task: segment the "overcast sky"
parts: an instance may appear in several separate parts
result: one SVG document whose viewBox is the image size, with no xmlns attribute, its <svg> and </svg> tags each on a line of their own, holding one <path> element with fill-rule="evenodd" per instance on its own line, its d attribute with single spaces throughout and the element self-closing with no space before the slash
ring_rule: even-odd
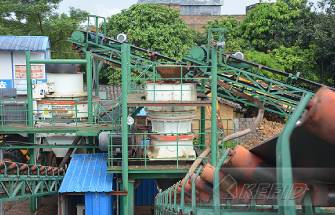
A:
<svg viewBox="0 0 335 215">
<path fill-rule="evenodd" d="M 59 8 L 59 12 L 68 12 L 68 8 L 71 7 L 79 8 L 87 11 L 92 14 L 106 17 L 119 12 L 123 9 L 125 9 L 138 1 L 136 0 L 63 0 Z M 224 0 L 223 14 L 227 15 L 231 15 L 244 14 L 246 6 L 260 1 L 258 0 Z"/>
</svg>

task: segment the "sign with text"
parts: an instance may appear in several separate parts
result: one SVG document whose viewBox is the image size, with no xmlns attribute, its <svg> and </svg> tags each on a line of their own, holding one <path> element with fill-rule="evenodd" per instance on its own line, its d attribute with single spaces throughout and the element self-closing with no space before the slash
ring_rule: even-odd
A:
<svg viewBox="0 0 335 215">
<path fill-rule="evenodd" d="M 46 78 L 45 71 L 45 65 L 41 64 L 43 65 L 37 64 L 39 65 L 31 65 L 31 79 L 44 79 Z M 22 80 L 22 79 L 26 79 L 26 65 L 15 65 L 15 79 Z"/>
</svg>

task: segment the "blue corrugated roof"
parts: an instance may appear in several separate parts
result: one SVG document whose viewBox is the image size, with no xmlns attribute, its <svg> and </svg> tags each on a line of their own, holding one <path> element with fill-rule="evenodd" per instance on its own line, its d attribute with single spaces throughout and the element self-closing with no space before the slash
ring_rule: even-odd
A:
<svg viewBox="0 0 335 215">
<path fill-rule="evenodd" d="M 5 51 L 29 51 L 27 50 L 34 51 L 45 51 L 49 49 L 50 49 L 49 38 L 45 36 L 0 36 L 0 50 Z"/>
<path fill-rule="evenodd" d="M 69 166 L 66 172 L 66 174 L 62 182 L 61 186 L 59 190 L 60 193 L 79 192 L 113 192 L 113 174 L 107 174 L 107 154 L 75 154 L 72 158 Z"/>
</svg>

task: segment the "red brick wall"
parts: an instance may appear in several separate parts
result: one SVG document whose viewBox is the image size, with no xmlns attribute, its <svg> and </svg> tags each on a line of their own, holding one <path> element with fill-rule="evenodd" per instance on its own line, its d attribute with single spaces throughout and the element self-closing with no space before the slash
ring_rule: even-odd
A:
<svg viewBox="0 0 335 215">
<path fill-rule="evenodd" d="M 186 24 L 192 28 L 197 31 L 202 31 L 204 30 L 204 26 L 210 21 L 216 20 L 218 19 L 222 19 L 226 18 L 231 17 L 235 18 L 240 21 L 244 19 L 246 17 L 243 15 L 237 15 L 235 16 L 181 16 L 182 18 L 186 23 Z"/>
</svg>

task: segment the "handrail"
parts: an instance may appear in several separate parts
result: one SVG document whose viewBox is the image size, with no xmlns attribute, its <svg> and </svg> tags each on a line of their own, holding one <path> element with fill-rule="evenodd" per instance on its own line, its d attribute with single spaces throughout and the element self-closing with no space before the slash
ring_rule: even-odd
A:
<svg viewBox="0 0 335 215">
<path fill-rule="evenodd" d="M 281 134 L 278 139 L 276 147 L 276 155 L 277 153 L 276 160 L 277 182 L 281 188 L 288 186 L 293 186 L 293 180 L 292 165 L 290 147 L 290 138 L 296 126 L 296 124 L 302 115 L 305 109 L 313 95 L 312 93 L 308 93 L 302 99 L 289 119 L 286 126 Z M 296 213 L 295 201 L 291 198 L 287 198 L 283 199 L 278 197 L 278 202 L 279 210 L 280 214 L 289 215 L 295 215 Z M 281 189 L 281 193 L 283 190 Z"/>
</svg>

